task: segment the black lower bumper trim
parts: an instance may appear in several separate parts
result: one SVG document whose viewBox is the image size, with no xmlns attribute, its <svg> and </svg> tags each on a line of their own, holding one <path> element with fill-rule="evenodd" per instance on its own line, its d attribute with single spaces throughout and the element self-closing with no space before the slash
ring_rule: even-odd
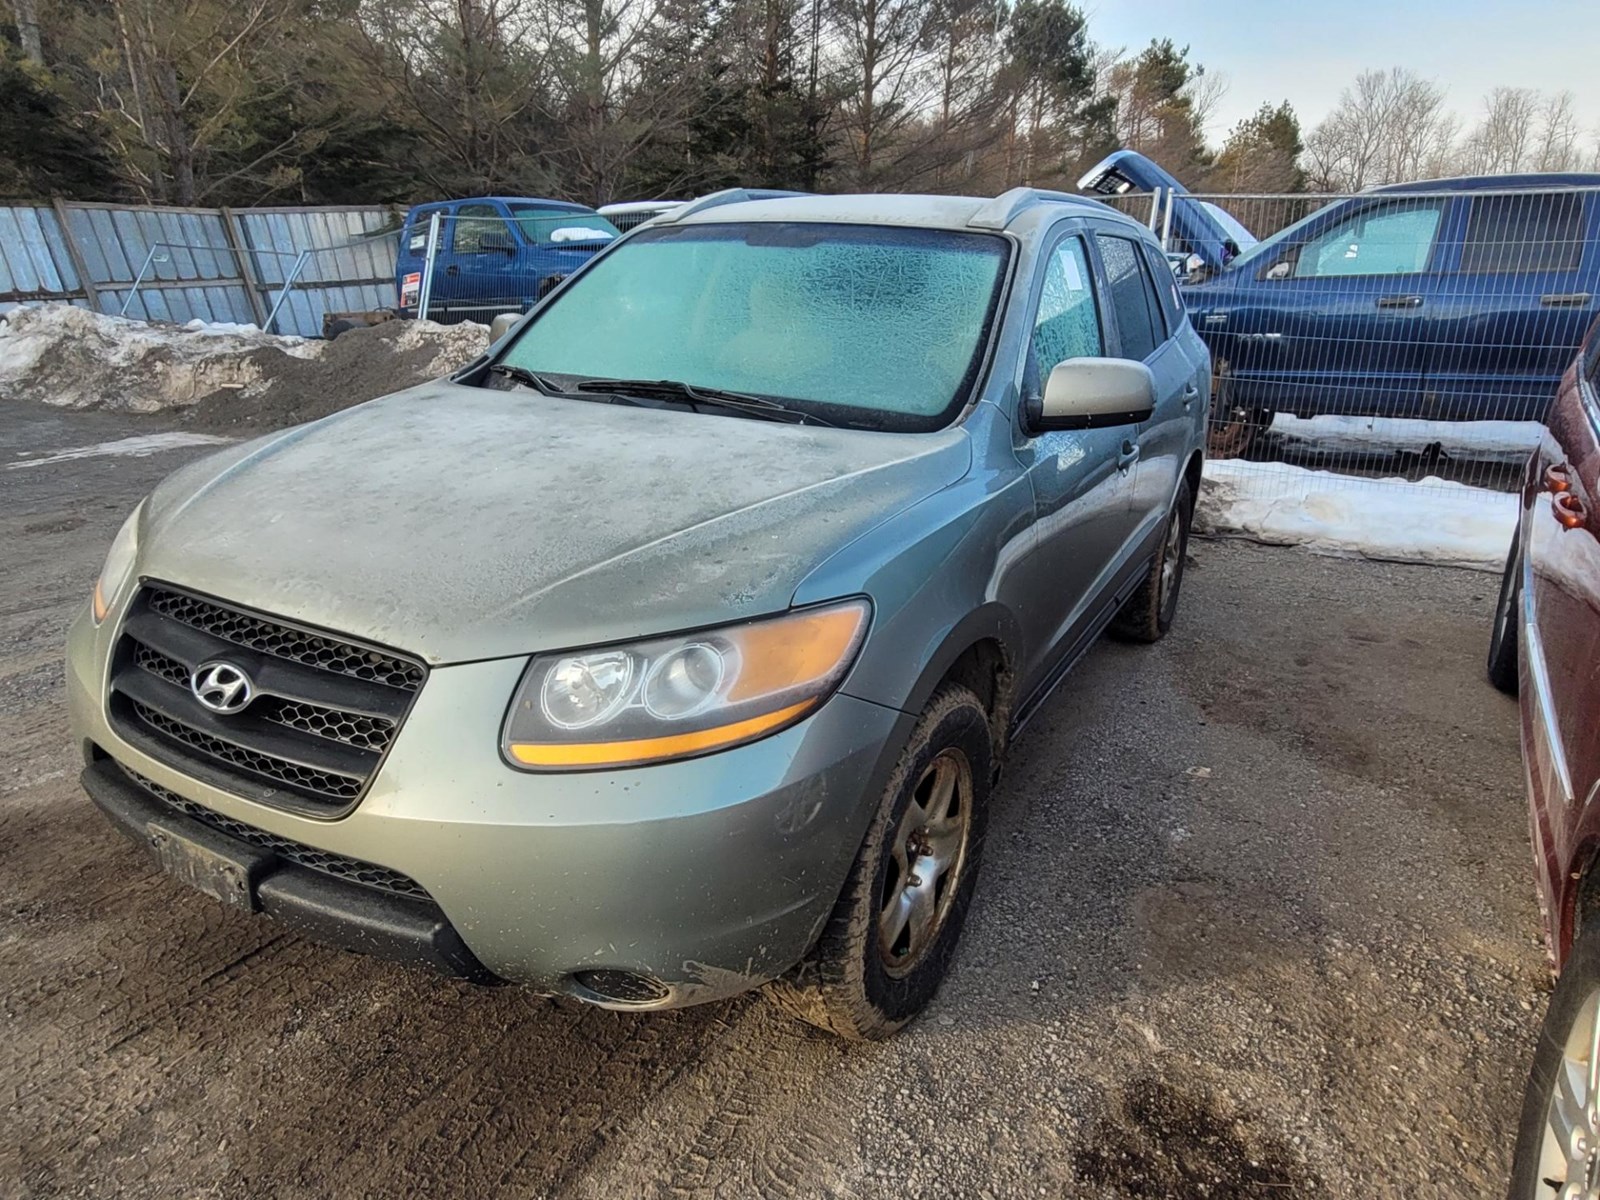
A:
<svg viewBox="0 0 1600 1200">
<path fill-rule="evenodd" d="M 271 851 L 248 844 L 154 802 L 109 760 L 100 760 L 83 771 L 81 783 L 92 800 L 123 833 L 147 851 L 164 870 L 177 875 L 170 847 L 175 840 L 203 855 L 208 867 L 202 872 L 180 872 L 187 881 L 219 895 L 209 884 L 220 880 L 221 898 L 236 906 L 261 912 L 296 932 L 337 947 L 394 961 L 428 966 L 444 974 L 487 985 L 500 981 L 474 957 L 439 907 L 431 901 L 389 894 L 333 878 L 294 864 Z"/>
</svg>

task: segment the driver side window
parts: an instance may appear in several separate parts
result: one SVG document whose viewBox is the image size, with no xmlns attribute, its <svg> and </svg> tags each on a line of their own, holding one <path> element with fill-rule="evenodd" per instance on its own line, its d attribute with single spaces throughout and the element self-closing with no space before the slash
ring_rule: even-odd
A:
<svg viewBox="0 0 1600 1200">
<path fill-rule="evenodd" d="M 1395 275 L 1425 271 L 1444 209 L 1442 199 L 1395 205 L 1370 206 L 1302 246 L 1292 275 L 1297 278 Z"/>
<path fill-rule="evenodd" d="M 1046 268 L 1032 343 L 1032 352 L 1041 387 L 1055 366 L 1072 358 L 1102 356 L 1103 348 L 1099 316 L 1093 289 L 1093 277 L 1082 238 L 1070 237 L 1062 241 L 1052 253 Z"/>
<path fill-rule="evenodd" d="M 502 247 L 512 241 L 507 222 L 498 213 L 494 206 L 485 204 L 462 205 L 455 220 L 451 241 L 451 251 L 459 253 L 477 253 L 483 250 L 483 239 L 487 236 L 491 242 L 498 242 Z"/>
</svg>

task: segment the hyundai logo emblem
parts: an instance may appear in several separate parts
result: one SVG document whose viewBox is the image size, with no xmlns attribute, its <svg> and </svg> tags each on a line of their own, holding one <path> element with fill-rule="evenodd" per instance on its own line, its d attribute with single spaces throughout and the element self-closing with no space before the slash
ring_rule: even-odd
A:
<svg viewBox="0 0 1600 1200">
<path fill-rule="evenodd" d="M 225 661 L 207 661 L 195 668 L 189 680 L 190 691 L 203 707 L 217 714 L 229 715 L 238 713 L 250 704 L 255 694 L 254 686 L 248 675 L 238 667 Z"/>
</svg>

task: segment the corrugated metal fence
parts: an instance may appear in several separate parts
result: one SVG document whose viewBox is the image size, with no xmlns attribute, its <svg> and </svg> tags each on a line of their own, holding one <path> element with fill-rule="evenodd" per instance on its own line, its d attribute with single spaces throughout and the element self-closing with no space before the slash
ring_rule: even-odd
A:
<svg viewBox="0 0 1600 1200">
<path fill-rule="evenodd" d="M 230 209 L 132 207 L 59 201 L 48 205 L 0 206 L 0 312 L 19 303 L 63 302 L 146 320 L 252 323 L 264 327 L 282 299 L 272 324 L 275 332 L 319 336 L 323 312 L 371 309 L 395 305 L 394 262 L 401 211 L 382 206 Z M 284 297 L 286 279 L 294 285 Z"/>
</svg>

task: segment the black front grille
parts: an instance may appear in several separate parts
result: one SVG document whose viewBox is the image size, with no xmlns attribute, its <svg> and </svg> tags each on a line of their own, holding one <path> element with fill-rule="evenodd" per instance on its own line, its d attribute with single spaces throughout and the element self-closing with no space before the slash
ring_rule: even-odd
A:
<svg viewBox="0 0 1600 1200">
<path fill-rule="evenodd" d="M 431 900 L 426 890 L 414 880 L 398 871 L 306 845 L 223 815 L 164 788 L 129 768 L 117 764 L 126 776 L 148 794 L 169 808 L 228 836 L 274 853 L 285 860 L 320 873 L 398 895 Z"/>
<path fill-rule="evenodd" d="M 146 585 L 129 608 L 114 655 L 108 711 L 119 733 L 148 753 L 211 784 L 255 800 L 321 816 L 338 815 L 360 799 L 427 674 L 422 664 L 396 653 L 244 611 L 159 584 Z M 252 680 L 255 696 L 238 714 L 219 714 L 204 707 L 188 685 L 197 667 L 215 660 L 237 667 Z"/>
<path fill-rule="evenodd" d="M 156 587 L 146 591 L 148 610 L 237 645 L 323 671 L 379 683 L 411 693 L 419 689 L 426 674 L 421 664 L 378 649 L 358 646 L 173 590 Z"/>
</svg>

